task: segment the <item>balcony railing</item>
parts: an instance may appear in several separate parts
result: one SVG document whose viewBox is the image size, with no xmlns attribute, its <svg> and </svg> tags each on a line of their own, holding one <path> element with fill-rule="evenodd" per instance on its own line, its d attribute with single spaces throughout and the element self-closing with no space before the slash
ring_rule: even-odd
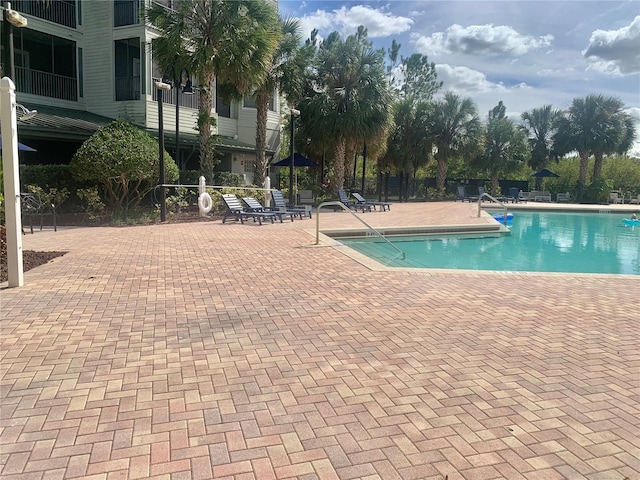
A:
<svg viewBox="0 0 640 480">
<path fill-rule="evenodd" d="M 23 0 L 12 0 L 11 5 L 12 9 L 39 18 L 72 28 L 76 28 L 77 23 L 76 12 L 76 1 L 45 1 Z"/>
<path fill-rule="evenodd" d="M 140 85 L 140 76 L 134 76 L 132 77 L 121 77 L 115 79 L 116 97 L 116 101 L 139 100 L 141 88 Z"/>
<path fill-rule="evenodd" d="M 114 3 L 114 27 L 129 25 L 137 25 L 140 21 L 140 8 L 139 0 L 116 0 Z"/>
<path fill-rule="evenodd" d="M 51 73 L 20 67 L 15 67 L 16 77 L 16 88 L 18 92 L 66 100 L 78 101 L 78 83 L 76 78 L 68 77 Z"/>
<path fill-rule="evenodd" d="M 195 109 L 198 109 L 199 101 L 199 90 L 195 87 L 193 94 L 185 94 L 181 93 L 179 96 L 180 106 L 183 107 Z M 172 88 L 169 92 L 163 92 L 163 103 L 175 105 L 176 95 L 176 89 Z M 157 90 L 154 85 L 152 89 L 152 97 L 154 101 L 157 101 Z M 160 81 L 160 78 L 153 78 L 153 86 L 156 81 Z"/>
</svg>

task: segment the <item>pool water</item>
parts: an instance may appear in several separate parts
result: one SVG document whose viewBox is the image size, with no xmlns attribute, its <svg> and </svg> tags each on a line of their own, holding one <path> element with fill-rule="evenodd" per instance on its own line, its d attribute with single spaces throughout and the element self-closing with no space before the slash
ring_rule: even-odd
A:
<svg viewBox="0 0 640 480">
<path fill-rule="evenodd" d="M 342 243 L 387 266 L 398 267 L 544 272 L 602 273 L 640 275 L 640 227 L 626 227 L 622 222 L 624 215 L 603 213 L 517 212 L 509 224 L 511 234 L 478 238 L 470 238 L 459 235 L 433 237 L 429 236 L 396 236 L 386 237 L 405 253 L 405 259 L 398 258 L 398 253 L 385 242 L 375 238 L 357 238 L 339 239 Z"/>
</svg>

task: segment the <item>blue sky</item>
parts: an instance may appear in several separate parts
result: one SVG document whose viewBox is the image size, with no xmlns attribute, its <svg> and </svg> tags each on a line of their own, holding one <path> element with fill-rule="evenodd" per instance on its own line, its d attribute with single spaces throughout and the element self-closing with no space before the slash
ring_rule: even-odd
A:
<svg viewBox="0 0 640 480">
<path fill-rule="evenodd" d="M 406 57 L 414 53 L 426 54 L 436 65 L 438 76 L 444 83 L 443 88 L 471 98 L 476 102 L 481 117 L 485 120 L 488 111 L 500 101 L 505 103 L 509 116 L 515 119 L 524 111 L 550 104 L 557 108 L 567 108 L 574 98 L 594 93 L 621 98 L 636 121 L 640 133 L 640 0 L 616 1 L 472 1 L 389 0 L 383 1 L 305 1 L 279 0 L 280 16 L 299 18 L 305 39 L 313 28 L 317 28 L 323 38 L 334 30 L 346 35 L 354 33 L 359 25 L 365 26 L 375 47 L 387 50 L 394 38 L 402 45 L 400 54 Z M 640 154 L 640 142 L 633 151 Z"/>
</svg>

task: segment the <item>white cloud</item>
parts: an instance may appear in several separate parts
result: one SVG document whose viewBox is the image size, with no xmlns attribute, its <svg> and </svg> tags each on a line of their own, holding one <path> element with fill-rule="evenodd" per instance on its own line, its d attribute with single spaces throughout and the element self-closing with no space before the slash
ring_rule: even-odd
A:
<svg viewBox="0 0 640 480">
<path fill-rule="evenodd" d="M 363 5 L 359 5 L 348 8 L 343 6 L 330 12 L 319 10 L 310 15 L 305 15 L 299 19 L 305 38 L 316 27 L 325 37 L 333 31 L 337 31 L 344 35 L 354 34 L 359 26 L 363 25 L 368 31 L 369 38 L 387 37 L 409 31 L 414 21 L 407 17 L 395 15 Z"/>
<path fill-rule="evenodd" d="M 595 30 L 592 34 L 587 48 L 581 52 L 589 62 L 592 68 L 598 71 L 614 75 L 626 75 L 640 73 L 640 16 L 636 16 L 630 25 L 621 28 L 617 30 Z"/>
<path fill-rule="evenodd" d="M 463 26 L 455 24 L 447 28 L 446 32 L 437 32 L 429 36 L 413 36 L 413 42 L 417 49 L 426 53 L 435 55 L 449 53 L 458 53 L 475 56 L 486 55 L 499 55 L 520 56 L 530 51 L 549 47 L 554 39 L 553 35 L 546 35 L 535 37 L 521 34 L 511 27 L 503 25 L 495 26 L 491 24 Z"/>
<path fill-rule="evenodd" d="M 443 90 L 449 90 L 469 96 L 474 93 L 497 92 L 506 90 L 505 86 L 499 83 L 494 83 L 488 80 L 485 74 L 476 70 L 473 70 L 465 66 L 457 66 L 445 64 L 436 64 L 436 70 L 438 79 L 443 81 Z"/>
</svg>

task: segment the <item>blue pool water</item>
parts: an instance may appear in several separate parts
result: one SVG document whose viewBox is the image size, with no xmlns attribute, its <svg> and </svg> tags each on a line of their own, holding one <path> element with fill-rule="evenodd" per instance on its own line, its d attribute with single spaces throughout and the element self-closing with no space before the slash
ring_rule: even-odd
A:
<svg viewBox="0 0 640 480">
<path fill-rule="evenodd" d="M 358 238 L 340 239 L 341 242 L 387 266 L 399 267 L 458 269 L 512 271 L 594 273 L 628 274 L 640 275 L 640 227 L 625 227 L 622 222 L 624 215 L 616 214 L 540 212 L 524 212 L 516 211 L 510 224 L 511 234 L 494 237 L 470 238 L 455 235 L 434 237 L 420 236 L 386 237 L 405 253 L 405 260 L 399 259 L 396 251 L 383 241 L 375 238 Z"/>
</svg>

